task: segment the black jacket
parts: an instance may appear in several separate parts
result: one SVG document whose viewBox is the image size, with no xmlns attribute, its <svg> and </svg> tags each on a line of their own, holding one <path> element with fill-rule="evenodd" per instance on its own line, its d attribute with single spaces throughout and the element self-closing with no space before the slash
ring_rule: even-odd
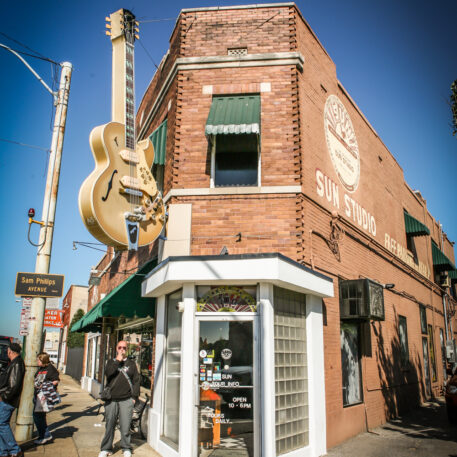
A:
<svg viewBox="0 0 457 457">
<path fill-rule="evenodd" d="M 112 359 L 107 362 L 105 369 L 105 374 L 107 379 L 107 383 L 111 388 L 112 400 L 120 401 L 125 399 L 132 398 L 136 400 L 139 396 L 140 388 L 140 380 L 137 368 L 135 363 L 133 360 L 129 359 L 120 362 L 116 359 Z M 129 377 L 133 388 L 133 392 L 124 374 L 119 371 L 123 370 Z"/>
<path fill-rule="evenodd" d="M 21 356 L 17 356 L 9 364 L 5 374 L 2 377 L 0 385 L 0 396 L 3 401 L 15 407 L 18 407 L 22 389 L 25 370 L 24 362 Z"/>
</svg>

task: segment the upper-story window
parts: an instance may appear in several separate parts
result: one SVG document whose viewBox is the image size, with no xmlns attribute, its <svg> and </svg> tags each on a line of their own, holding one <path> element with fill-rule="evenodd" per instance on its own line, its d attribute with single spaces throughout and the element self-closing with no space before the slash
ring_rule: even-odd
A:
<svg viewBox="0 0 457 457">
<path fill-rule="evenodd" d="M 416 247 L 414 239 L 418 236 L 423 236 L 430 235 L 429 229 L 422 223 L 409 214 L 406 210 L 404 210 L 405 232 L 406 232 L 407 248 L 409 252 L 411 252 L 416 263 L 418 262 Z"/>
<path fill-rule="evenodd" d="M 151 169 L 152 173 L 157 185 L 158 190 L 163 193 L 164 183 L 164 170 L 166 155 L 167 126 L 167 118 L 151 133 L 150 138 L 154 147 L 154 158 L 153 163 Z"/>
<path fill-rule="evenodd" d="M 244 96 L 221 96 L 213 97 L 212 103 L 205 130 L 211 146 L 211 187 L 238 186 L 260 186 L 260 95 L 246 95 Z"/>
</svg>

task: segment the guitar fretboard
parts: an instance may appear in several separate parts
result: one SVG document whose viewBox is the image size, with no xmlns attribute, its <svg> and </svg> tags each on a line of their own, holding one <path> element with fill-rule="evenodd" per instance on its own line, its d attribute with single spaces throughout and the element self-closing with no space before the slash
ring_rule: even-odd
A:
<svg viewBox="0 0 457 457">
<path fill-rule="evenodd" d="M 129 148 L 134 149 L 135 145 L 135 138 L 134 97 L 134 49 L 133 45 L 127 42 L 125 46 L 126 53 L 125 58 L 125 75 L 126 79 L 125 84 L 125 129 L 126 147 Z"/>
</svg>

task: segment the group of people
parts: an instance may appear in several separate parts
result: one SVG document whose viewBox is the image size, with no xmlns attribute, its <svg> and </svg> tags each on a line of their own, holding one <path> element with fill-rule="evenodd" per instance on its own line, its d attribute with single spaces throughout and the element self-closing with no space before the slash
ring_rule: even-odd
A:
<svg viewBox="0 0 457 457">
<path fill-rule="evenodd" d="M 7 351 L 9 362 L 8 367 L 0 375 L 0 457 L 23 457 L 23 452 L 17 443 L 11 429 L 10 420 L 14 410 L 18 407 L 22 391 L 25 369 L 25 365 L 21 355 L 22 350 L 20 345 L 16 343 L 11 343 Z M 43 408 L 43 402 L 40 401 L 40 395 L 44 390 L 48 393 L 44 396 L 45 403 L 48 398 L 57 398 L 54 402 L 58 402 L 58 396 L 56 389 L 59 380 L 59 374 L 57 370 L 50 362 L 49 355 L 44 352 L 38 355 L 37 362 L 38 368 L 35 374 L 34 381 L 34 407 L 33 416 L 38 435 L 35 444 L 44 444 L 52 439 L 46 420 L 46 414 L 50 408 Z"/>
<path fill-rule="evenodd" d="M 105 433 L 101 443 L 101 450 L 98 457 L 107 457 L 113 453 L 113 441 L 116 424 L 118 421 L 121 437 L 121 446 L 124 457 L 131 457 L 132 451 L 130 436 L 130 427 L 134 406 L 138 399 L 140 391 L 140 378 L 135 362 L 127 357 L 127 341 L 119 341 L 116 347 L 116 357 L 108 361 L 105 368 L 105 373 L 107 380 L 107 388 L 110 394 L 105 404 Z M 22 349 L 18 343 L 11 343 L 8 349 L 9 365 L 0 375 L 0 457 L 23 457 L 23 452 L 17 443 L 10 426 L 10 420 L 14 410 L 18 407 L 22 390 L 25 368 L 24 362 L 21 356 Z M 42 445 L 53 440 L 47 424 L 46 415 L 60 400 L 57 391 L 57 386 L 60 380 L 58 371 L 52 364 L 47 353 L 43 352 L 38 355 L 37 362 L 38 367 L 34 379 L 34 405 L 33 418 L 39 436 L 33 443 Z"/>
</svg>

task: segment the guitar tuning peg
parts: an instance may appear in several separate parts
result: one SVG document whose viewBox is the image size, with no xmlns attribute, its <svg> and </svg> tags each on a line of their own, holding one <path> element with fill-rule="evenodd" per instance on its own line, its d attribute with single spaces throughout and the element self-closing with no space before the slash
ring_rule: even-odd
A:
<svg viewBox="0 0 457 457">
<path fill-rule="evenodd" d="M 135 37 L 138 41 L 140 39 L 139 34 L 135 34 Z"/>
<path fill-rule="evenodd" d="M 105 21 L 110 22 L 111 22 L 111 18 L 107 16 L 106 18 L 105 16 Z"/>
<path fill-rule="evenodd" d="M 109 23 L 105 24 L 105 27 L 109 29 L 113 28 L 111 27 L 113 26 Z"/>
<path fill-rule="evenodd" d="M 135 23 L 136 26 L 139 26 L 139 21 L 136 20 Z"/>
<path fill-rule="evenodd" d="M 107 36 L 111 36 L 111 32 L 107 30 L 106 29 L 105 33 Z"/>
</svg>

